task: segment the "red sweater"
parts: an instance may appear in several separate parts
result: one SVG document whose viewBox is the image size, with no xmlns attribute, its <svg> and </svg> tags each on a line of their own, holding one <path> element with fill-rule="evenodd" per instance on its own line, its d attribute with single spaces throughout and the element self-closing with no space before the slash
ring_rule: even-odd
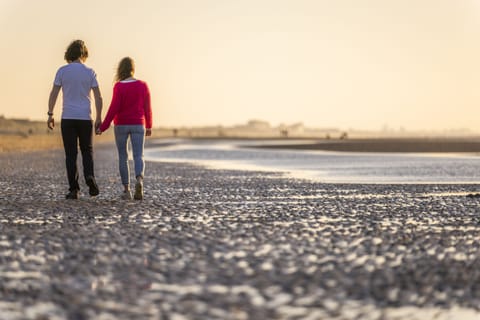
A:
<svg viewBox="0 0 480 320">
<path fill-rule="evenodd" d="M 118 82 L 114 85 L 112 100 L 108 111 L 100 127 L 102 132 L 108 129 L 113 119 L 115 125 L 144 125 L 148 129 L 152 129 L 152 113 L 150 97 L 150 93 L 147 85 L 144 81 L 136 80 L 135 81 L 123 82 Z"/>
</svg>

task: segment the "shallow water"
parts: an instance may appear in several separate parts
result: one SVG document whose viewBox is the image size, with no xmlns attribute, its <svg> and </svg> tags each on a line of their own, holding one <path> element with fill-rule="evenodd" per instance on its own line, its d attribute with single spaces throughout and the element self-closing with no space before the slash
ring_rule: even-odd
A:
<svg viewBox="0 0 480 320">
<path fill-rule="evenodd" d="M 260 149 L 244 147 L 266 143 L 261 141 L 213 141 L 173 140 L 171 146 L 147 148 L 146 152 L 146 159 L 152 161 L 188 162 L 219 169 L 231 169 L 280 172 L 290 176 L 335 183 L 480 183 L 480 157 L 475 154 L 457 154 L 379 153 L 367 153 L 291 150 Z M 284 145 L 285 141 L 278 142 Z"/>
</svg>

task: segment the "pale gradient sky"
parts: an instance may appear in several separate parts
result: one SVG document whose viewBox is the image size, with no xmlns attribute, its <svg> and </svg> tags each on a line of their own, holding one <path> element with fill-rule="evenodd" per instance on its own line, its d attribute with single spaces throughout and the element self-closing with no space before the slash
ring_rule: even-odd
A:
<svg viewBox="0 0 480 320">
<path fill-rule="evenodd" d="M 105 102 L 104 114 L 110 102 L 116 65 L 121 58 L 128 55 L 137 61 L 137 77 L 148 82 L 152 95 L 155 126 L 228 125 L 244 123 L 250 119 L 263 119 L 273 124 L 301 122 L 308 126 L 366 129 L 380 129 L 386 124 L 393 128 L 403 127 L 409 130 L 467 128 L 480 132 L 480 0 L 150 0 L 87 0 L 76 2 L 53 0 L 0 0 L 0 32 L 2 69 L 0 115 L 46 120 L 47 102 L 55 72 L 62 64 L 65 49 L 72 39 L 84 39 L 91 54 L 86 63 L 97 72 Z M 61 104 L 59 100 L 54 113 L 59 119 Z"/>
</svg>

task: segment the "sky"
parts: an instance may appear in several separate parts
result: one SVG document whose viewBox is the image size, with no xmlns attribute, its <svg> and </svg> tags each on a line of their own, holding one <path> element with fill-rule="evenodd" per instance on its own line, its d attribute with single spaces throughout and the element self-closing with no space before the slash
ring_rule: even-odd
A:
<svg viewBox="0 0 480 320">
<path fill-rule="evenodd" d="M 48 97 L 57 69 L 64 64 L 63 55 L 68 44 L 76 38 L 86 41 L 90 56 L 85 63 L 96 71 L 104 99 L 104 115 L 110 103 L 116 66 L 122 57 L 131 56 L 136 62 L 136 77 L 147 82 L 151 91 L 155 127 L 203 126 L 243 124 L 252 119 L 266 120 L 274 125 L 302 122 L 308 127 L 368 130 L 379 130 L 385 127 L 413 130 L 447 130 L 464 128 L 480 132 L 480 0 L 135 0 L 87 0 L 76 2 L 53 0 L 0 0 L 0 53 L 3 75 L 0 79 L 0 116 L 46 120 Z M 60 119 L 62 101 L 57 101 L 55 116 Z"/>
</svg>

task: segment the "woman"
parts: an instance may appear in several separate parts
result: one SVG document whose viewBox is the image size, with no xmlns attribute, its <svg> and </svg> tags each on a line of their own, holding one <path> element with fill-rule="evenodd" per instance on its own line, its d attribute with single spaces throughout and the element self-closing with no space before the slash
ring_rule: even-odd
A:
<svg viewBox="0 0 480 320">
<path fill-rule="evenodd" d="M 120 62 L 117 69 L 116 78 L 116 82 L 114 86 L 112 100 L 106 116 L 96 133 L 100 134 L 109 128 L 110 124 L 113 119 L 115 125 L 114 130 L 119 159 L 119 168 L 121 179 L 124 189 L 121 198 L 129 200 L 132 198 L 130 190 L 130 177 L 128 159 L 127 142 L 130 137 L 133 154 L 136 182 L 135 186 L 134 199 L 139 200 L 143 200 L 144 156 L 143 158 L 144 142 L 144 137 L 152 135 L 152 113 L 149 90 L 147 84 L 143 81 L 134 78 L 135 67 L 134 62 L 130 57 L 125 57 Z"/>
<path fill-rule="evenodd" d="M 47 125 L 49 129 L 54 129 L 54 121 L 53 112 L 60 89 L 62 89 L 63 97 L 63 104 L 61 120 L 61 130 L 66 159 L 66 165 L 69 188 L 69 192 L 66 196 L 67 199 L 78 199 L 79 190 L 77 162 L 78 143 L 82 154 L 83 170 L 85 181 L 89 188 L 89 194 L 94 197 L 100 193 L 95 180 L 94 170 L 92 138 L 93 134 L 93 127 L 91 113 L 91 102 L 90 91 L 93 91 L 95 102 L 96 112 L 95 129 L 100 125 L 103 102 L 94 70 L 84 65 L 89 51 L 82 40 L 75 40 L 67 48 L 64 57 L 68 64 L 59 68 L 54 79 L 54 84 L 49 97 Z"/>
</svg>

